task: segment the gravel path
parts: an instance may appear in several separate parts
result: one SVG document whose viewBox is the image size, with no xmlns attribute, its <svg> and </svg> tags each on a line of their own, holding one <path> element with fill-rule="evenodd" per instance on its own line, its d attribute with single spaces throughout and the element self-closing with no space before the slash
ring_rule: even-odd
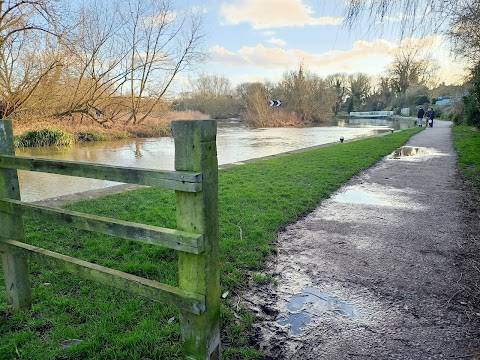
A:
<svg viewBox="0 0 480 360">
<path fill-rule="evenodd" d="M 278 254 L 268 269 L 278 281 L 277 285 L 256 289 L 256 293 L 248 295 L 250 307 L 270 319 L 258 325 L 256 338 L 268 359 L 480 359 L 479 314 L 472 287 L 478 277 L 477 246 L 479 217 L 456 169 L 456 157 L 449 123 L 438 121 L 433 126 L 412 137 L 408 143 L 416 155 L 387 157 L 352 180 L 305 218 L 287 227 L 278 237 Z"/>
</svg>

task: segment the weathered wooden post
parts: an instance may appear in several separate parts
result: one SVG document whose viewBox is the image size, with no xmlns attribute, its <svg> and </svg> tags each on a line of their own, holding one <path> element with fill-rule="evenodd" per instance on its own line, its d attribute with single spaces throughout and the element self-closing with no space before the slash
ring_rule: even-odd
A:
<svg viewBox="0 0 480 360">
<path fill-rule="evenodd" d="M 184 353 L 187 359 L 217 360 L 221 358 L 220 341 L 220 287 L 219 264 L 218 235 L 218 167 L 216 147 L 216 137 L 217 125 L 215 120 L 203 121 L 176 121 L 172 123 L 172 130 L 175 141 L 175 171 L 194 171 L 203 173 L 203 184 L 202 191 L 197 193 L 191 193 L 176 191 L 176 206 L 177 228 L 181 230 L 204 234 L 205 251 L 199 255 L 182 252 L 179 253 L 179 287 L 205 296 L 206 311 L 200 315 L 195 315 L 181 310 L 180 320 Z"/>
<path fill-rule="evenodd" d="M 27 259 L 6 251 L 2 253 L 2 264 L 4 275 L 7 294 L 7 300 L 13 311 L 29 308 L 31 304 L 31 293 L 28 270 Z M 24 240 L 24 235 L 23 222 L 21 216 L 5 213 L 0 213 L 0 239 L 12 239 L 20 241 Z M 6 169 L 0 167 L 0 198 L 7 198 L 20 200 L 20 191 L 16 169 Z M 12 123 L 10 120 L 0 120 L 0 155 L 14 155 L 15 152 L 14 147 Z"/>
</svg>

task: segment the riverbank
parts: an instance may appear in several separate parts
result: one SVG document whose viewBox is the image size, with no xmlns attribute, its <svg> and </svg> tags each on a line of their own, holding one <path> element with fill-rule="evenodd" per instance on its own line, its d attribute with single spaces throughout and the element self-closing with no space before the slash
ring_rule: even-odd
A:
<svg viewBox="0 0 480 360">
<path fill-rule="evenodd" d="M 276 251 L 274 244 L 278 230 L 313 209 L 323 198 L 327 197 L 353 175 L 370 166 L 397 148 L 421 128 L 408 130 L 370 139 L 336 145 L 224 170 L 219 175 L 221 272 L 222 292 L 229 291 L 229 295 L 222 303 L 224 358 L 254 359 L 260 356 L 254 338 L 250 337 L 254 315 L 239 304 L 237 296 L 248 287 L 273 280 L 262 273 L 266 259 Z M 154 359 L 175 358 L 180 355 L 178 317 L 174 309 L 122 292 L 101 287 L 55 270 L 50 270 L 32 262 L 31 267 L 34 295 L 34 308 L 30 312 L 7 316 L 5 293 L 0 291 L 1 321 L 0 358 L 15 358 L 20 352 L 24 358 L 54 359 L 61 357 L 103 359 L 128 359 L 145 357 Z M 25 224 L 29 243 L 170 284 L 176 285 L 176 255 L 170 251 L 78 231 L 72 231 L 27 219 Z M 140 189 L 99 199 L 84 201 L 68 206 L 75 210 L 160 226 L 175 227 L 174 197 L 172 192 L 155 189 Z M 80 339 L 80 344 L 66 350 L 59 345 L 67 339 Z"/>
<path fill-rule="evenodd" d="M 16 147 L 59 146 L 70 146 L 77 142 L 100 141 L 133 138 L 154 138 L 171 136 L 170 123 L 175 120 L 201 120 L 208 119 L 209 116 L 196 111 L 176 111 L 147 117 L 142 123 L 134 125 L 123 120 L 112 121 L 107 119 L 99 118 L 98 122 L 91 119 L 79 119 L 78 117 L 44 118 L 29 119 L 28 121 L 21 121 L 17 120 L 13 121 L 13 127 Z"/>
</svg>

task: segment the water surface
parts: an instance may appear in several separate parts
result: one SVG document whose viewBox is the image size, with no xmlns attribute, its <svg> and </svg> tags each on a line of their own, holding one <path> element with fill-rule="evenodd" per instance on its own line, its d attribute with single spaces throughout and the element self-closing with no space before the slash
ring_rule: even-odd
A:
<svg viewBox="0 0 480 360">
<path fill-rule="evenodd" d="M 375 135 L 384 132 L 389 132 L 390 128 L 401 129 L 411 126 L 404 121 L 381 119 L 356 119 L 342 120 L 331 126 L 322 126 L 298 128 L 281 128 L 251 129 L 247 128 L 237 121 L 231 120 L 218 121 L 217 148 L 219 165 L 244 161 L 249 159 L 273 155 L 294 150 L 329 143 L 338 142 L 342 135 L 346 140 Z M 16 154 L 20 156 L 28 156 L 62 160 L 78 161 L 132 167 L 165 170 L 174 170 L 174 142 L 172 138 L 154 138 L 152 139 L 133 139 L 99 142 L 82 143 L 69 148 L 61 147 L 29 148 L 17 149 Z M 36 201 L 48 198 L 111 186 L 119 183 L 113 182 L 34 172 L 19 171 L 19 177 L 22 201 Z"/>
</svg>

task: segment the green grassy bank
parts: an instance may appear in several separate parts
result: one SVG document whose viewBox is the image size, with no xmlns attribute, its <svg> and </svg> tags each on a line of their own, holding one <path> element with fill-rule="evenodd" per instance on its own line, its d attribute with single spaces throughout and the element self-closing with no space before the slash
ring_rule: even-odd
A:
<svg viewBox="0 0 480 360">
<path fill-rule="evenodd" d="M 355 174 L 375 163 L 401 145 L 421 128 L 413 128 L 408 130 L 378 137 L 321 148 L 311 151 L 226 169 L 219 173 L 219 212 L 222 292 L 229 289 L 230 296 L 222 302 L 222 339 L 225 359 L 254 359 L 261 356 L 249 340 L 249 332 L 254 319 L 253 315 L 237 303 L 234 296 L 251 283 L 269 281 L 261 272 L 270 254 L 275 252 L 274 242 L 278 231 L 286 224 L 308 212 Z M 0 359 L 170 359 L 181 358 L 180 333 L 177 310 L 149 300 L 82 280 L 59 271 L 48 269 L 37 263 L 30 264 L 34 303 L 32 311 L 11 315 L 7 313 L 5 291 L 0 290 Z M 86 232 L 67 229 L 28 219 L 25 224 L 28 243 L 110 267 L 173 285 L 177 283 L 177 252 L 165 249 Z M 79 211 L 160 226 L 175 228 L 175 205 L 173 192 L 159 189 L 148 188 L 77 203 L 68 207 Z M 65 349 L 61 342 L 72 339 L 82 340 L 79 344 Z"/>
<path fill-rule="evenodd" d="M 480 131 L 478 128 L 466 126 L 453 126 L 454 144 L 458 154 L 458 164 L 465 174 L 473 183 L 476 187 L 480 189 Z"/>
</svg>

